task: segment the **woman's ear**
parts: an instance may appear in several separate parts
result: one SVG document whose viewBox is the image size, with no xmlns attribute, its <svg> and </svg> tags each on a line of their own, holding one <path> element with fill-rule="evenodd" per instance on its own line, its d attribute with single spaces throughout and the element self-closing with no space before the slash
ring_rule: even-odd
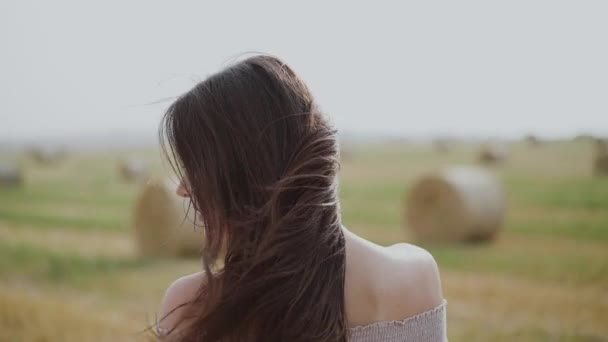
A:
<svg viewBox="0 0 608 342">
<path fill-rule="evenodd" d="M 176 189 L 176 194 L 181 197 L 187 198 L 190 197 L 190 191 L 187 181 L 181 181 L 178 185 Z"/>
</svg>

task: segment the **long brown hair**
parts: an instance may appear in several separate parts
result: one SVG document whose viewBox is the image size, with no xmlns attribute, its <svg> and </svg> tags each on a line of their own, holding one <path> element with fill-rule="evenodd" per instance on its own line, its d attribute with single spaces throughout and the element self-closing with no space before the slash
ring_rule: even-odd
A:
<svg viewBox="0 0 608 342">
<path fill-rule="evenodd" d="M 192 205 L 200 215 L 206 238 L 202 245 L 202 257 L 206 278 L 195 298 L 184 307 L 186 313 L 172 336 L 179 341 L 308 341 L 323 342 L 346 341 L 348 337 L 344 300 L 345 260 L 345 243 L 340 221 L 336 174 L 339 166 L 336 132 L 319 109 L 306 85 L 286 64 L 274 57 L 261 55 L 248 58 L 230 66 L 200 83 L 173 103 L 165 114 L 160 132 L 161 138 L 169 145 L 164 150 L 179 174 L 190 180 Z"/>
</svg>

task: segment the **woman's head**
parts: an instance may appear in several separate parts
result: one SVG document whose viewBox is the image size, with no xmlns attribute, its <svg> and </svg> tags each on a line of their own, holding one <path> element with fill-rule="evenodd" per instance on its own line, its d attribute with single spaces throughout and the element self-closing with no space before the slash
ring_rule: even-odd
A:
<svg viewBox="0 0 608 342">
<path fill-rule="evenodd" d="M 186 339 L 211 341 L 250 340 L 331 341 L 345 340 L 346 336 L 343 292 L 344 280 L 344 238 L 341 231 L 336 190 L 336 174 L 338 167 L 338 151 L 334 130 L 320 111 L 307 87 L 287 65 L 274 57 L 256 56 L 235 64 L 201 82 L 171 105 L 164 118 L 160 136 L 168 142 L 168 153 L 182 179 L 182 195 L 189 195 L 203 222 L 206 238 L 203 246 L 203 258 L 208 280 L 188 309 L 188 323 L 184 323 L 183 333 Z M 211 267 L 221 256 L 223 265 L 218 272 L 211 272 Z"/>
</svg>

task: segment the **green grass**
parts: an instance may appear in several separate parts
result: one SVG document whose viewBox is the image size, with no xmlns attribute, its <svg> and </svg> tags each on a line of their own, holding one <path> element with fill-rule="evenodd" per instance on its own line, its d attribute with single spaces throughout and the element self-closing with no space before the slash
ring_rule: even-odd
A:
<svg viewBox="0 0 608 342">
<path fill-rule="evenodd" d="M 61 253 L 53 252 L 23 244 L 8 244 L 0 241 L 0 275 L 7 277 L 14 274 L 18 274 L 36 280 L 49 280 L 55 282 L 63 282 L 73 280 L 76 278 L 90 276 L 102 273 L 140 268 L 153 263 L 147 259 L 123 258 L 112 258 L 100 256 L 94 257 L 87 257 L 70 254 L 69 251 L 65 253 Z"/>
<path fill-rule="evenodd" d="M 0 211 L 0 222 L 20 225 L 18 224 L 45 229 L 55 227 L 80 229 L 91 230 L 100 230 L 125 231 L 129 223 L 124 221 L 113 218 L 97 217 L 68 217 L 57 215 L 51 215 L 32 212 L 16 212 L 2 208 Z"/>
<path fill-rule="evenodd" d="M 608 224 L 606 221 L 602 222 L 577 222 L 573 223 L 569 222 L 550 222 L 550 223 L 534 221 L 527 222 L 508 225 L 508 231 L 539 236 L 557 236 L 578 239 L 585 239 L 599 241 L 608 241 Z"/>
<path fill-rule="evenodd" d="M 39 186 L 35 184 L 31 184 L 25 188 L 9 188 L 0 190 L 0 205 L 6 205 L 12 203 L 45 203 L 54 202 L 95 205 L 117 207 L 130 205 L 134 197 L 134 191 L 125 192 L 125 190 L 112 192 L 105 191 L 101 192 L 96 189 L 80 188 L 74 188 L 73 186 L 63 187 L 56 185 Z M 130 185 L 127 189 L 132 189 Z"/>
<path fill-rule="evenodd" d="M 576 284 L 608 283 L 608 260 L 599 260 L 593 255 L 579 255 L 568 253 L 563 254 L 531 251 L 525 253 L 515 247 L 511 250 L 499 249 L 486 245 L 464 247 L 454 246 L 427 246 L 436 259 L 441 268 L 459 271 L 500 274 L 548 282 L 566 282 Z M 605 252 L 604 257 L 608 256 Z"/>
<path fill-rule="evenodd" d="M 589 143 L 546 143 L 533 150 L 521 144 L 514 146 L 507 164 L 492 168 L 503 182 L 508 202 L 505 225 L 496 240 L 483 244 L 424 245 L 435 257 L 442 270 L 445 293 L 450 304 L 448 318 L 450 341 L 523 341 L 552 340 L 556 341 L 599 340 L 608 335 L 605 320 L 608 304 L 604 299 L 608 275 L 608 178 L 591 177 L 588 166 L 590 155 Z M 116 174 L 115 161 L 130 151 L 72 155 L 63 163 L 47 167 L 26 162 L 26 185 L 21 188 L 0 189 L 0 223 L 5 241 L 0 241 L 0 291 L 4 285 L 5 297 L 10 298 L 10 285 L 26 284 L 22 294 L 25 299 L 33 287 L 49 298 L 58 293 L 66 294 L 65 300 L 87 312 L 99 309 L 100 303 L 122 321 L 127 321 L 133 313 L 148 313 L 156 307 L 167 284 L 177 277 L 201 268 L 198 260 L 152 260 L 133 257 L 129 243 L 129 213 L 138 190 L 139 185 L 122 183 Z M 340 171 L 340 196 L 343 221 L 353 230 L 374 241 L 384 244 L 393 244 L 409 238 L 403 224 L 403 197 L 420 174 L 452 164 L 465 164 L 474 162 L 476 147 L 466 143 L 440 155 L 428 146 L 393 144 L 355 147 Z M 143 153 L 155 167 L 155 174 L 163 174 L 157 151 L 152 149 Z M 22 331 L 13 331 L 11 337 L 27 339 L 27 321 L 23 319 Z M 571 305 L 563 305 L 542 302 L 546 291 L 557 304 L 564 300 Z M 145 320 L 128 322 L 136 331 L 146 325 Z M 67 333 L 76 328 L 70 319 L 60 331 Z M 569 314 L 573 304 L 582 314 Z M 96 297 L 98 301 L 91 304 L 82 298 Z M 587 291 L 582 299 L 577 298 L 580 290 Z M 549 317 L 555 314 L 560 317 L 558 321 Z M 104 330 L 105 321 L 97 329 Z M 480 296 L 479 288 L 487 292 Z M 489 314 L 492 308 L 502 308 Z M 17 306 L 20 300 L 10 302 Z"/>
<path fill-rule="evenodd" d="M 554 208 L 581 208 L 597 210 L 608 210 L 608 179 L 594 178 L 589 178 L 571 179 L 563 179 L 547 181 L 542 179 L 535 180 L 529 179 L 506 179 L 506 186 L 509 193 L 513 200 L 523 204 L 548 206 Z"/>
<path fill-rule="evenodd" d="M 355 205 L 351 205 L 342 210 L 342 219 L 345 224 L 360 225 L 372 225 L 377 227 L 380 229 L 400 229 L 399 225 L 400 217 L 398 213 L 399 210 L 391 207 L 385 207 L 378 209 L 371 208 L 363 205 L 359 206 Z"/>
<path fill-rule="evenodd" d="M 341 183 L 339 195 L 341 200 L 346 202 L 353 201 L 359 201 L 363 200 L 369 202 L 372 206 L 378 202 L 393 202 L 400 199 L 404 194 L 406 190 L 405 185 L 400 185 L 393 182 L 388 183 L 374 182 L 359 184 L 351 182 L 344 182 Z"/>
<path fill-rule="evenodd" d="M 351 181 L 343 181 L 340 186 L 339 198 L 342 204 L 342 217 L 345 223 L 350 223 L 368 225 L 372 225 L 384 228 L 395 229 L 400 229 L 402 199 L 405 192 L 405 185 L 398 185 L 393 182 L 363 183 L 359 183 Z"/>
</svg>

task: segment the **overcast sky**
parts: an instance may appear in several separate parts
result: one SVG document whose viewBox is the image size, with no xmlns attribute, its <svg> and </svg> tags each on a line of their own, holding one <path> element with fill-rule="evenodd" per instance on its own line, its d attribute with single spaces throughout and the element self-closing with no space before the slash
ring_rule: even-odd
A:
<svg viewBox="0 0 608 342">
<path fill-rule="evenodd" d="M 416 136 L 442 134 L 510 137 L 532 132 L 545 136 L 560 136 L 586 132 L 608 135 L 608 1 L 367 1 L 365 5 L 350 1 L 240 1 L 0 1 L 0 139 L 34 139 L 68 136 L 154 135 L 162 112 L 169 102 L 149 103 L 176 96 L 245 51 L 269 52 L 283 58 L 308 82 L 318 100 L 340 131 L 347 132 Z"/>
</svg>

